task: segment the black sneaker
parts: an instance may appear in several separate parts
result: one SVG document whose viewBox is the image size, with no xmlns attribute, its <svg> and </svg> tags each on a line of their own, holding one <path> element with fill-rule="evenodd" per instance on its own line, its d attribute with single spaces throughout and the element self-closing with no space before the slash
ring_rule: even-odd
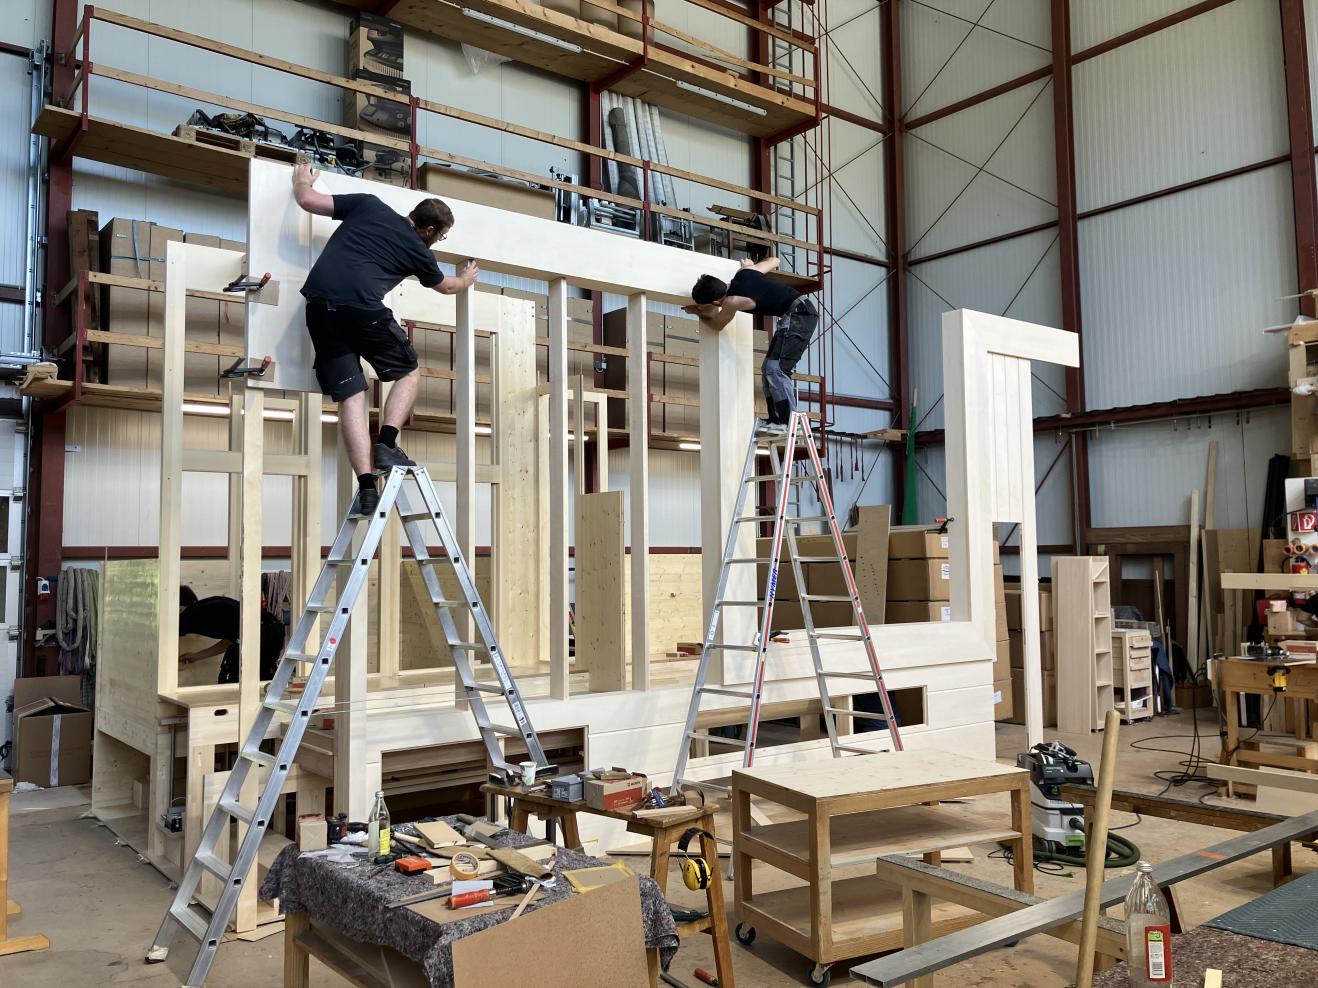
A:
<svg viewBox="0 0 1318 988">
<path fill-rule="evenodd" d="M 360 516 L 368 516 L 373 514 L 379 506 L 379 494 L 377 488 L 373 487 L 359 487 L 355 515 Z"/>
<path fill-rule="evenodd" d="M 377 442 L 373 448 L 373 466 L 376 471 L 386 471 L 394 467 L 411 467 L 416 465 L 400 447 L 395 446 L 391 447 Z"/>
</svg>

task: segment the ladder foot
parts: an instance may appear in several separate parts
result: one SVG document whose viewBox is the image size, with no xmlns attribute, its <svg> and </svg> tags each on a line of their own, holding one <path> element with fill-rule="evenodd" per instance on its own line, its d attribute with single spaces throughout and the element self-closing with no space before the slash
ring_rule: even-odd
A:
<svg viewBox="0 0 1318 988">
<path fill-rule="evenodd" d="M 145 956 L 145 963 L 152 964 L 164 962 L 168 958 L 169 951 L 169 947 L 152 947 Z"/>
</svg>

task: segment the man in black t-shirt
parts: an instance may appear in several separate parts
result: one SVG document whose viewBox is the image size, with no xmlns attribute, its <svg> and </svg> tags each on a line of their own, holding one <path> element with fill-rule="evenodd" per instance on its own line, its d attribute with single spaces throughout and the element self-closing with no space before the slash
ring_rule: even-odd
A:
<svg viewBox="0 0 1318 988">
<path fill-rule="evenodd" d="M 180 586 L 180 601 L 179 636 L 193 635 L 214 639 L 216 644 L 198 651 L 180 655 L 180 662 L 187 664 L 223 653 L 217 683 L 238 683 L 240 662 L 241 604 L 236 600 L 222 595 L 199 599 L 189 586 Z M 265 682 L 273 677 L 284 645 L 285 632 L 283 622 L 263 609 L 261 616 L 260 639 L 260 677 Z"/>
<path fill-rule="evenodd" d="M 466 261 L 454 276 L 445 277 L 429 247 L 446 237 L 454 222 L 452 212 L 441 199 L 422 200 L 406 218 L 370 194 L 327 195 L 312 188 L 318 173 L 308 165 L 297 165 L 293 177 L 294 198 L 303 210 L 340 221 L 300 290 L 306 299 L 306 319 L 315 352 L 315 369 L 322 392 L 339 403 L 339 419 L 350 463 L 359 481 L 357 509 L 360 514 L 372 514 L 379 500 L 373 471 L 414 464 L 397 445 L 398 432 L 411 413 L 419 381 L 416 351 L 382 298 L 408 276 L 416 276 L 422 285 L 444 294 L 455 294 L 473 285 L 479 272 L 474 261 Z M 369 362 L 381 381 L 394 382 L 382 412 L 378 441 L 372 449 L 366 417 L 366 382 L 360 360 Z"/>
<path fill-rule="evenodd" d="M 762 439 L 786 435 L 790 413 L 798 410 L 791 375 L 813 336 L 818 323 L 818 312 L 810 301 L 786 284 L 768 276 L 781 263 L 777 257 L 769 257 L 758 263 L 743 259 L 741 269 L 728 284 L 710 275 L 702 276 L 691 290 L 694 304 L 683 307 L 685 312 L 698 315 L 704 327 L 719 332 L 740 312 L 777 317 L 777 325 L 762 367 L 762 384 L 769 420 L 757 429 L 756 435 Z"/>
</svg>

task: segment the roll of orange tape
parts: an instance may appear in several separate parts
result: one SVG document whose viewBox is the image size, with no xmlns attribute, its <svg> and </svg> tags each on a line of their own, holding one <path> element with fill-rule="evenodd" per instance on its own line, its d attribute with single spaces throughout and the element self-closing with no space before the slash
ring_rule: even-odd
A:
<svg viewBox="0 0 1318 988">
<path fill-rule="evenodd" d="M 468 852 L 462 851 L 454 854 L 450 861 L 450 872 L 454 880 L 471 880 L 476 878 L 479 872 L 480 863 L 476 856 Z"/>
</svg>

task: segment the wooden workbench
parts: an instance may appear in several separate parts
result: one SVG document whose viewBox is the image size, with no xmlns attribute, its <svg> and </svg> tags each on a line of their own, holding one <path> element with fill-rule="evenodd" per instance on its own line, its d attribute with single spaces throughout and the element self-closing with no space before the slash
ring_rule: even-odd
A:
<svg viewBox="0 0 1318 988">
<path fill-rule="evenodd" d="M 735 908 L 739 941 L 751 943 L 758 928 L 812 960 L 807 979 L 814 984 L 826 984 L 831 963 L 903 947 L 903 903 L 897 887 L 873 874 L 835 879 L 834 870 L 904 852 L 919 852 L 936 865 L 942 850 L 976 843 L 1008 842 L 1013 848 L 1014 887 L 1020 892 L 1033 893 L 1033 859 L 1030 829 L 1029 776 L 1025 770 L 939 751 L 904 751 L 845 758 L 808 765 L 797 764 L 733 770 Z M 937 801 L 1002 792 L 1011 794 L 1010 824 L 971 806 L 939 807 Z M 926 937 L 942 935 L 980 921 L 972 911 L 942 902 L 935 907 Z M 757 895 L 753 890 L 753 862 L 761 861 L 802 880 L 807 884 Z M 775 802 L 805 815 L 805 820 L 757 825 L 750 816 L 751 797 Z"/>
<path fill-rule="evenodd" d="M 8 878 L 9 802 L 14 786 L 13 778 L 0 769 L 0 906 L 0 956 L 47 949 L 50 943 L 45 936 L 39 934 L 12 938 L 8 937 L 8 917 L 20 915 L 21 909 L 18 903 L 7 898 Z"/>
<path fill-rule="evenodd" d="M 702 932 L 710 935 L 713 945 L 718 983 L 725 988 L 735 988 L 722 879 L 718 872 L 718 848 L 715 836 L 715 804 L 691 808 L 691 813 L 669 821 L 636 819 L 630 810 L 599 810 L 588 806 L 584 801 L 570 802 L 553 799 L 545 794 L 524 792 L 520 786 L 508 787 L 486 784 L 481 791 L 492 796 L 510 799 L 513 807 L 510 825 L 513 830 L 527 832 L 530 815 L 561 823 L 565 847 L 574 848 L 581 846 L 577 820 L 578 812 L 626 822 L 627 831 L 652 838 L 650 875 L 666 895 L 672 847 L 686 830 L 695 827 L 705 831 L 699 837 L 699 853 L 710 865 L 715 874 L 706 892 L 708 917 L 676 924 L 680 939 Z"/>
<path fill-rule="evenodd" d="M 1310 705 L 1318 702 L 1318 663 L 1288 663 L 1287 683 L 1284 692 L 1275 692 L 1269 669 L 1277 663 L 1271 661 L 1230 658 L 1216 663 L 1214 687 L 1223 693 L 1223 714 L 1225 722 L 1225 738 L 1220 759 L 1223 764 L 1239 764 L 1255 767 L 1263 766 L 1318 773 L 1318 742 L 1313 740 L 1314 726 L 1304 715 L 1299 718 L 1296 753 L 1291 755 L 1243 749 L 1240 734 L 1240 694 L 1254 694 L 1266 698 L 1276 697 L 1288 701 L 1303 701 L 1299 709 L 1309 715 L 1315 709 Z"/>
</svg>

